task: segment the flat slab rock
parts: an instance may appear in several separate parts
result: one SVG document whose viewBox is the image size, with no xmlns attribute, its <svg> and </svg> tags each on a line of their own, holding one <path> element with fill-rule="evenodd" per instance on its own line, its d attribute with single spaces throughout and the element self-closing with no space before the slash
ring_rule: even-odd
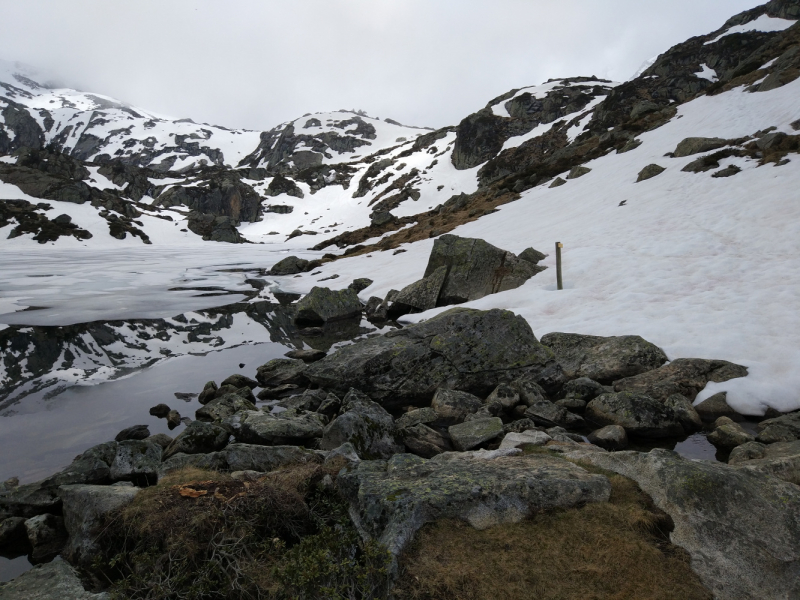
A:
<svg viewBox="0 0 800 600">
<path fill-rule="evenodd" d="M 95 594 L 86 591 L 80 581 L 75 570 L 67 563 L 59 558 L 49 563 L 37 566 L 9 582 L 0 584 L 0 597 L 4 600 L 109 600 L 109 595 L 105 593 Z"/>
<path fill-rule="evenodd" d="M 655 449 L 647 453 L 634 452 L 594 453 L 578 451 L 567 454 L 572 458 L 582 460 L 632 479 L 653 499 L 657 507 L 669 514 L 676 525 L 670 536 L 672 542 L 690 552 L 692 568 L 718 599 L 735 600 L 756 598 L 787 599 L 800 597 L 800 488 L 764 473 L 714 462 L 688 460 L 669 450 Z"/>
<path fill-rule="evenodd" d="M 444 518 L 462 518 L 479 530 L 501 523 L 518 522 L 536 510 L 571 507 L 586 503 L 608 501 L 611 490 L 610 483 L 604 476 L 591 474 L 566 460 L 545 454 L 523 455 L 518 448 L 499 451 L 447 452 L 427 460 L 408 454 L 397 454 L 387 461 L 363 461 L 356 467 L 344 471 L 338 475 L 338 487 L 351 506 L 350 514 L 362 534 L 381 541 L 396 557 L 424 523 Z"/>
</svg>

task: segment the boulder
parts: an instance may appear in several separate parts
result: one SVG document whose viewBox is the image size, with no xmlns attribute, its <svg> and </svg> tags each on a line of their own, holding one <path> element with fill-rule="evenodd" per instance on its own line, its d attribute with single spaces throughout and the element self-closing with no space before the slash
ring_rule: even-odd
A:
<svg viewBox="0 0 800 600">
<path fill-rule="evenodd" d="M 405 287 L 398 293 L 389 312 L 394 316 L 416 311 L 425 311 L 436 307 L 439 296 L 447 274 L 447 267 L 443 265 L 424 278 Z"/>
<path fill-rule="evenodd" d="M 85 590 L 74 568 L 60 558 L 49 563 L 37 566 L 7 583 L 0 583 L 0 596 L 4 600 L 110 600 L 110 596 L 106 593 L 94 594 Z"/>
<path fill-rule="evenodd" d="M 348 287 L 353 290 L 358 294 L 370 286 L 374 283 L 372 279 L 366 278 L 356 278 Z"/>
<path fill-rule="evenodd" d="M 589 442 L 607 450 L 624 450 L 628 445 L 628 439 L 625 429 L 619 425 L 607 425 L 590 433 L 587 437 Z"/>
<path fill-rule="evenodd" d="M 609 384 L 616 380 L 650 371 L 659 367 L 667 361 L 667 356 L 660 348 L 636 335 L 605 337 L 555 332 L 543 336 L 540 342 L 553 351 L 568 380 L 585 377 L 604 384 Z"/>
<path fill-rule="evenodd" d="M 305 362 L 298 359 L 274 359 L 258 367 L 256 379 L 261 386 L 266 388 L 271 387 L 275 387 L 288 384 L 301 385 L 305 385 L 309 382 L 304 373 L 306 366 Z"/>
<path fill-rule="evenodd" d="M 285 445 L 289 444 L 302 445 L 311 444 L 317 438 L 322 436 L 325 423 L 323 418 L 320 414 L 290 409 L 277 413 L 262 412 L 258 410 L 241 413 L 240 427 L 236 433 L 237 440 L 243 443 L 261 445 Z"/>
<path fill-rule="evenodd" d="M 663 173 L 666 169 L 656 164 L 650 164 L 643 168 L 638 175 L 636 183 L 647 180 Z"/>
<path fill-rule="evenodd" d="M 466 392 L 441 388 L 435 392 L 431 405 L 431 407 L 437 416 L 436 425 L 445 427 L 464 422 L 467 416 L 476 412 L 483 406 L 483 402 L 475 396 Z"/>
<path fill-rule="evenodd" d="M 302 393 L 293 395 L 283 399 L 277 403 L 278 407 L 299 411 L 306 411 L 315 412 L 328 399 L 328 393 L 320 389 L 314 390 L 306 390 Z"/>
<path fill-rule="evenodd" d="M 289 351 L 285 354 L 288 358 L 301 360 L 306 363 L 315 362 L 325 357 L 327 353 L 321 350 L 311 348 L 309 349 L 298 349 Z"/>
<path fill-rule="evenodd" d="M 719 383 L 747 375 L 747 368 L 727 361 L 689 358 L 679 358 L 664 366 L 641 374 L 614 381 L 614 389 L 618 392 L 630 392 L 640 394 L 645 394 L 659 401 L 663 401 L 673 394 L 680 394 L 693 401 L 697 395 L 704 387 L 710 381 Z"/>
<path fill-rule="evenodd" d="M 548 256 L 548 255 L 529 247 L 522 251 L 517 257 L 521 259 L 529 262 L 535 265 Z"/>
<path fill-rule="evenodd" d="M 182 422 L 180 413 L 176 410 L 170 410 L 166 418 L 169 429 L 172 430 L 179 426 Z"/>
<path fill-rule="evenodd" d="M 655 449 L 647 453 L 632 452 L 598 453 L 575 451 L 568 456 L 620 474 L 633 480 L 652 498 L 656 506 L 670 516 L 675 526 L 669 537 L 672 543 L 685 549 L 690 555 L 692 569 L 716 598 L 791 598 L 800 595 L 800 521 L 796 517 L 800 512 L 800 488 L 770 476 L 740 468 L 710 461 L 688 460 L 669 450 Z"/>
<path fill-rule="evenodd" d="M 304 272 L 308 268 L 309 261 L 295 256 L 288 256 L 271 267 L 269 274 L 273 276 L 279 276 L 292 275 Z"/>
<path fill-rule="evenodd" d="M 115 436 L 115 441 L 120 442 L 127 440 L 142 440 L 150 436 L 148 425 L 136 425 L 123 430 Z"/>
<path fill-rule="evenodd" d="M 499 449 L 501 450 L 515 448 L 522 448 L 525 446 L 543 446 L 552 439 L 547 433 L 535 430 L 530 430 L 518 433 L 510 433 L 506 434 L 501 443 Z"/>
<path fill-rule="evenodd" d="M 171 409 L 168 405 L 161 403 L 149 409 L 149 414 L 158 418 L 165 418 L 169 413 Z"/>
<path fill-rule="evenodd" d="M 157 481 L 157 472 L 162 460 L 163 449 L 160 445 L 144 440 L 127 440 L 119 443 L 115 457 L 110 469 L 111 479 L 115 481 L 131 481 L 140 486 L 154 485 Z"/>
<path fill-rule="evenodd" d="M 349 465 L 356 465 L 361 461 L 356 452 L 354 447 L 350 443 L 346 443 L 341 446 L 327 452 L 323 464 L 328 465 L 340 459 L 344 459 Z"/>
<path fill-rule="evenodd" d="M 768 445 L 764 445 L 757 442 L 748 442 L 733 449 L 729 458 L 729 464 L 745 469 L 770 475 L 796 485 L 800 485 L 800 440 L 791 442 L 778 442 Z"/>
<path fill-rule="evenodd" d="M 571 412 L 562 406 L 559 406 L 547 399 L 543 399 L 529 405 L 523 414 L 527 418 L 533 421 L 535 424 L 548 427 L 560 425 L 574 427 L 582 425 L 584 421 L 583 418 Z"/>
<path fill-rule="evenodd" d="M 628 435 L 651 438 L 660 438 L 680 436 L 685 432 L 673 410 L 662 403 L 646 395 L 629 392 L 621 392 L 613 394 L 604 394 L 593 400 L 586 407 L 585 418 L 599 425 L 618 425 L 623 427 Z"/>
<path fill-rule="evenodd" d="M 487 418 L 476 419 L 449 427 L 448 432 L 452 441 L 453 445 L 457 450 L 464 451 L 470 450 L 503 435 L 504 433 L 502 419 L 495 417 Z"/>
<path fill-rule="evenodd" d="M 757 440 L 762 443 L 766 444 L 770 444 L 778 442 L 790 442 L 800 439 L 800 410 L 783 416 L 765 420 L 757 425 Z"/>
<path fill-rule="evenodd" d="M 340 491 L 351 507 L 350 514 L 362 535 L 384 544 L 396 559 L 418 529 L 428 522 L 446 518 L 464 519 L 477 529 L 484 529 L 498 524 L 517 522 L 539 511 L 607 501 L 611 490 L 608 480 L 600 475 L 594 475 L 560 458 L 539 454 L 520 456 L 520 449 L 490 452 L 444 453 L 427 460 L 407 454 L 394 455 L 389 461 L 363 461 L 356 467 L 338 474 L 337 483 Z"/>
<path fill-rule="evenodd" d="M 352 444 L 361 458 L 365 459 L 386 458 L 403 451 L 403 445 L 398 441 L 396 427 L 393 419 L 387 411 L 364 394 L 352 388 L 342 400 L 343 413 L 335 419 L 325 428 L 320 447 L 324 450 L 331 450 L 348 442 Z"/>
<path fill-rule="evenodd" d="M 531 420 L 527 418 L 522 418 L 503 425 L 505 434 L 512 433 L 521 433 L 530 430 L 540 430 L 540 428 Z"/>
<path fill-rule="evenodd" d="M 744 418 L 728 405 L 726 400 L 727 392 L 719 392 L 697 404 L 694 408 L 703 422 L 708 423 L 713 423 L 720 417 L 724 416 L 736 421 L 740 421 Z"/>
<path fill-rule="evenodd" d="M 608 391 L 604 386 L 593 380 L 587 377 L 581 377 L 567 382 L 564 386 L 562 392 L 565 399 L 577 399 L 588 402 L 596 397 L 605 393 Z"/>
<path fill-rule="evenodd" d="M 212 400 L 215 397 L 218 387 L 215 381 L 210 381 L 205 384 L 203 391 L 198 395 L 198 401 L 202 404 L 206 404 Z M 164 405 L 158 405 L 161 406 L 166 406 Z"/>
<path fill-rule="evenodd" d="M 110 467 L 116 455 L 118 442 L 107 442 L 93 447 L 81 454 L 64 470 L 41 481 L 12 488 L 0 493 L 0 512 L 5 512 L 10 515 L 28 518 L 45 513 L 58 513 L 61 503 L 59 486 L 71 484 L 106 484 L 110 482 Z"/>
<path fill-rule="evenodd" d="M 563 382 L 561 371 L 551 351 L 537 341 L 527 322 L 509 311 L 499 310 L 482 311 L 458 308 L 449 310 L 423 322 L 379 336 L 357 341 L 340 349 L 321 360 L 305 367 L 304 376 L 325 389 L 344 391 L 352 387 L 361 390 L 386 407 L 398 407 L 410 404 L 420 405 L 430 402 L 436 390 L 441 387 L 469 392 L 480 397 L 487 396 L 500 382 L 508 382 L 526 374 L 544 386 L 555 390 Z"/>
<path fill-rule="evenodd" d="M 320 457 L 314 451 L 294 446 L 269 446 L 235 443 L 227 446 L 224 450 L 220 451 L 224 461 L 224 470 L 233 471 L 240 471 L 249 470 L 261 472 L 269 472 L 290 464 L 320 462 Z"/>
<path fill-rule="evenodd" d="M 106 517 L 113 512 L 129 504 L 140 490 L 135 487 L 129 486 L 68 485 L 60 488 L 63 505 L 64 524 L 69 535 L 69 541 L 62 555 L 72 564 L 88 566 L 98 557 L 99 547 L 97 543 L 98 535 L 105 525 Z"/>
<path fill-rule="evenodd" d="M 581 177 L 591 172 L 590 168 L 578 165 L 572 168 L 566 178 L 567 180 L 576 179 Z"/>
<path fill-rule="evenodd" d="M 228 430 L 218 425 L 197 421 L 193 421 L 176 437 L 163 453 L 163 458 L 166 459 L 178 453 L 193 454 L 209 453 L 222 449 L 228 442 L 229 435 Z"/>
<path fill-rule="evenodd" d="M 358 318 L 362 310 L 362 306 L 355 291 L 348 288 L 342 290 L 334 291 L 327 288 L 315 286 L 312 290 L 297 303 L 297 312 L 294 319 L 295 324 L 304 325 L 321 325 L 327 322 L 345 319 Z"/>
<path fill-rule="evenodd" d="M 510 385 L 505 383 L 501 383 L 493 390 L 486 400 L 486 404 L 491 404 L 495 402 L 499 403 L 504 410 L 511 410 L 520 403 L 520 394 L 515 388 Z"/>
<path fill-rule="evenodd" d="M 672 394 L 664 402 L 664 406 L 672 409 L 687 434 L 703 429 L 703 423 L 701 418 L 689 400 L 680 394 Z"/>
<path fill-rule="evenodd" d="M 256 410 L 255 404 L 238 394 L 226 394 L 220 397 L 217 397 L 196 411 L 195 416 L 197 420 L 208 422 L 220 422 L 241 411 Z M 251 388 L 243 388 L 248 390 Z"/>
<path fill-rule="evenodd" d="M 730 450 L 745 443 L 755 441 L 755 437 L 751 435 L 742 427 L 727 417 L 720 417 L 715 423 L 715 429 L 707 436 L 709 441 L 716 447 L 725 450 Z"/>
<path fill-rule="evenodd" d="M 396 427 L 399 429 L 409 428 L 421 423 L 424 424 L 430 424 L 435 422 L 440 417 L 432 407 L 425 407 L 423 408 L 415 409 L 407 412 L 396 420 Z"/>
<path fill-rule="evenodd" d="M 430 458 L 443 452 L 452 451 L 453 448 L 449 437 L 434 429 L 422 423 L 419 423 L 401 430 L 400 434 L 407 450 L 411 453 L 424 458 Z"/>
<path fill-rule="evenodd" d="M 63 518 L 49 514 L 41 514 L 26 520 L 24 524 L 31 549 L 29 560 L 34 564 L 48 562 L 60 554 L 66 543 L 68 535 L 64 527 L 64 522 Z"/>
<path fill-rule="evenodd" d="M 27 545 L 27 531 L 25 525 L 27 519 L 20 517 L 10 517 L 0 520 L 0 550 L 10 547 L 23 547 Z"/>
<path fill-rule="evenodd" d="M 249 387 L 251 390 L 259 386 L 258 382 L 250 378 L 240 374 L 233 374 L 221 382 L 220 387 L 229 385 L 238 388 L 242 388 Z"/>
<path fill-rule="evenodd" d="M 152 443 L 157 445 L 163 449 L 166 449 L 173 440 L 173 438 L 166 434 L 160 433 L 152 435 L 144 440 Z"/>
<path fill-rule="evenodd" d="M 673 154 L 675 158 L 684 157 L 720 148 L 728 144 L 727 140 L 719 138 L 690 137 L 683 140 L 678 144 Z"/>
<path fill-rule="evenodd" d="M 256 397 L 260 400 L 275 400 L 298 395 L 301 391 L 300 386 L 293 384 L 286 384 L 273 387 L 265 388 L 260 391 Z"/>
<path fill-rule="evenodd" d="M 449 233 L 436 238 L 423 278 L 431 277 L 440 267 L 446 267 L 446 277 L 438 295 L 437 307 L 456 304 L 478 299 L 491 294 L 517 288 L 544 268 L 519 258 L 512 253 L 496 247 L 480 239 L 463 238 Z"/>
<path fill-rule="evenodd" d="M 255 402 L 255 398 L 250 387 L 239 387 L 228 384 L 226 385 L 221 385 L 216 391 L 214 395 L 214 399 L 218 399 L 228 395 L 237 395 L 246 400 L 253 403 Z"/>
</svg>

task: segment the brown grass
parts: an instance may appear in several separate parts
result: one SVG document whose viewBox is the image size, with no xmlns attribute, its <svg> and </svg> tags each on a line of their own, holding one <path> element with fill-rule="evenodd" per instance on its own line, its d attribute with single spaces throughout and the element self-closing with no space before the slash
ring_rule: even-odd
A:
<svg viewBox="0 0 800 600">
<path fill-rule="evenodd" d="M 540 514 L 527 521 L 477 531 L 461 521 L 441 521 L 424 527 L 401 562 L 402 574 L 395 593 L 398 600 L 531 600 L 579 599 L 584 600 L 681 600 L 708 599 L 712 597 L 689 567 L 688 554 L 666 542 L 664 529 L 670 527 L 669 517 L 657 510 L 634 482 L 617 475 L 609 475 L 613 489 L 611 502 L 586 505 L 581 508 Z"/>
</svg>

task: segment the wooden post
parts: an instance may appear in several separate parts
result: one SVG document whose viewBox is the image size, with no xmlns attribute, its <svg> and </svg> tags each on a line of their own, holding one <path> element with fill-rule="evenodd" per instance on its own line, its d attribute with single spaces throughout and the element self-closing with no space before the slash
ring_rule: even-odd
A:
<svg viewBox="0 0 800 600">
<path fill-rule="evenodd" d="M 557 279 L 557 290 L 563 290 L 562 269 L 562 264 L 561 249 L 563 248 L 563 244 L 557 241 L 555 245 L 556 257 Z"/>
</svg>

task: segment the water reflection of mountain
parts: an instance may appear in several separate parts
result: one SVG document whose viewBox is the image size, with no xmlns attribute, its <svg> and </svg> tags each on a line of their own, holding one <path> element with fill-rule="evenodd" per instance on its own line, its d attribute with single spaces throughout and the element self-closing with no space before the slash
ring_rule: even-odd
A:
<svg viewBox="0 0 800 600">
<path fill-rule="evenodd" d="M 335 344 L 376 330 L 365 322 L 345 321 L 329 324 L 324 328 L 300 329 L 293 324 L 294 307 L 264 301 L 257 301 L 186 313 L 167 319 L 143 319 L 95 322 L 64 326 L 12 326 L 0 331 L 0 412 L 13 412 L 12 406 L 28 394 L 50 388 L 47 394 L 51 397 L 73 385 L 106 381 L 152 364 L 167 357 L 189 354 L 200 354 L 237 346 L 271 341 L 292 348 L 310 347 L 326 351 Z"/>
</svg>

